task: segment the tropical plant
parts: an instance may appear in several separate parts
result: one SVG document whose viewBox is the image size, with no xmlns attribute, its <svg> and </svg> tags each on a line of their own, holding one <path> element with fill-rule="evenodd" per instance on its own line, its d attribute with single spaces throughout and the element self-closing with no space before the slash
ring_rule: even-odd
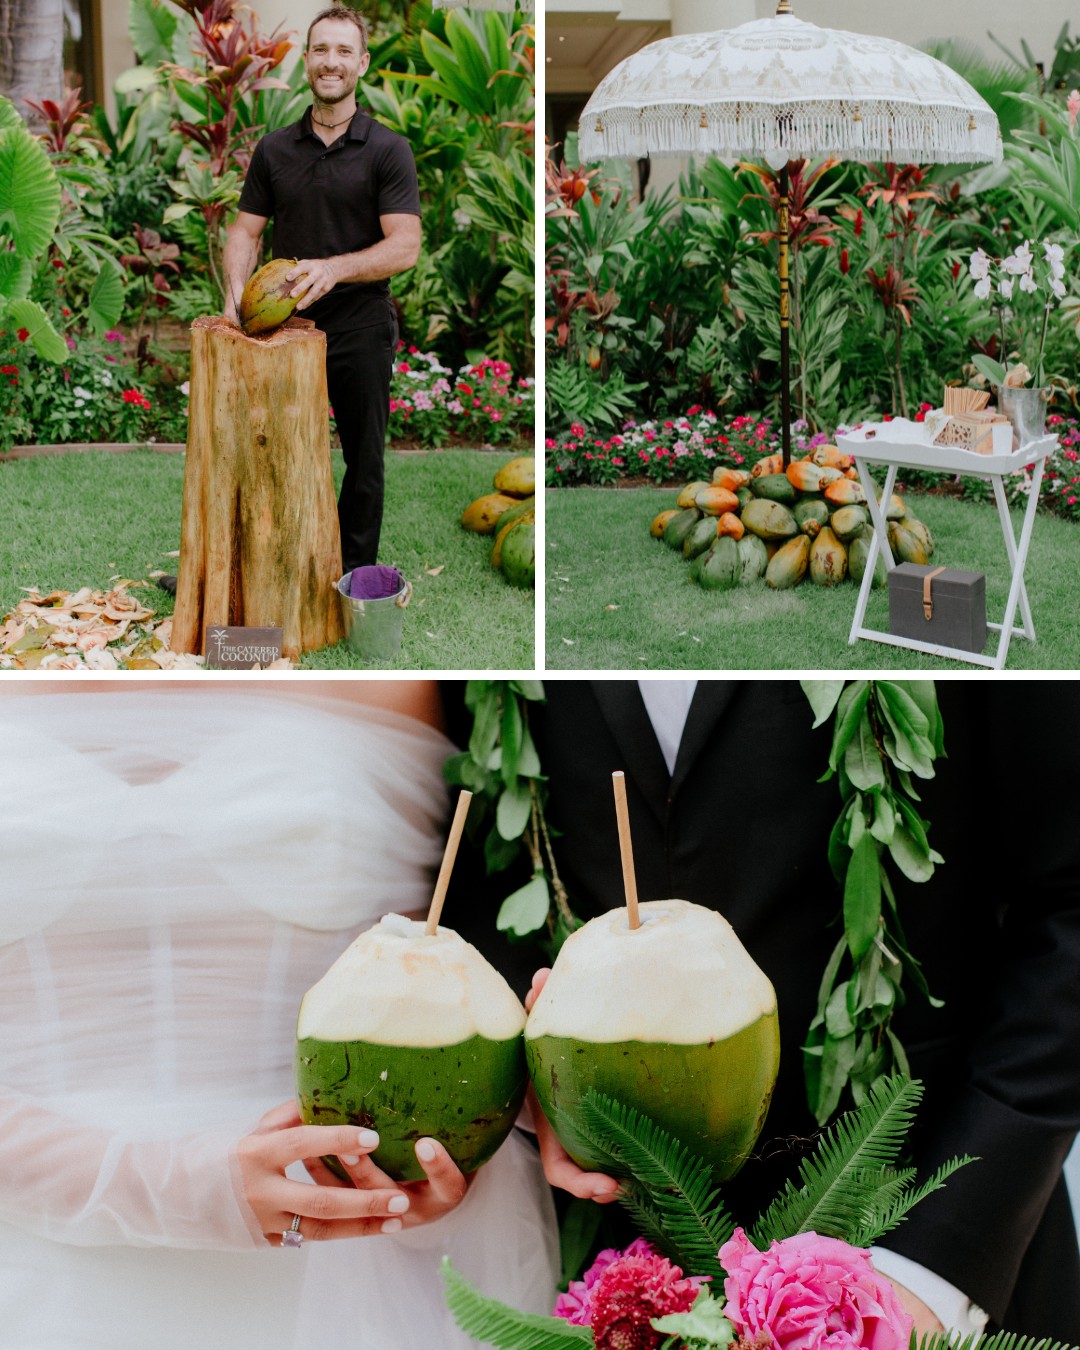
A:
<svg viewBox="0 0 1080 1350">
<path fill-rule="evenodd" d="M 225 295 L 225 279 L 223 265 L 225 222 L 239 200 L 242 181 L 237 171 L 231 169 L 220 175 L 215 175 L 210 165 L 189 162 L 184 168 L 182 177 L 172 182 L 173 191 L 178 199 L 164 212 L 163 223 L 179 222 L 195 212 L 203 228 L 199 238 L 216 298 L 223 302 Z"/>
<path fill-rule="evenodd" d="M 1020 169 L 1019 182 L 1054 212 L 1056 228 L 1068 232 L 1070 245 L 1080 240 L 1080 133 L 1077 129 L 1077 122 L 1059 102 L 1047 98 L 1026 94 L 1016 96 L 1016 100 L 1038 113 L 1039 131 L 1018 131 L 1013 142 L 1006 147 L 1006 155 Z"/>
<path fill-rule="evenodd" d="M 57 174 L 43 146 L 31 135 L 10 101 L 0 96 L 0 324 L 25 331 L 39 356 L 56 363 L 65 359 L 68 349 L 41 305 L 29 298 L 35 262 L 47 255 L 61 212 L 61 189 Z"/>
<path fill-rule="evenodd" d="M 517 143 L 531 143 L 529 120 L 532 106 L 531 59 L 524 57 L 532 42 L 531 28 L 514 28 L 514 17 L 491 10 L 474 13 L 464 9 L 453 9 L 446 20 L 444 37 L 432 31 L 422 33 L 419 44 L 432 74 L 391 74 L 389 78 L 409 83 L 427 84 L 440 97 L 469 115 L 479 145 L 501 156 Z"/>
<path fill-rule="evenodd" d="M 592 428 L 602 426 L 616 429 L 633 413 L 636 401 L 634 396 L 643 389 L 644 385 L 628 383 L 620 370 L 616 368 L 606 377 L 599 377 L 584 367 L 568 361 L 550 362 L 546 373 L 547 427 L 552 431 L 578 424 Z"/>
<path fill-rule="evenodd" d="M 1046 63 L 1038 60 L 1026 40 L 1021 40 L 1022 58 L 1015 55 L 1011 49 L 1005 46 L 990 32 L 990 38 L 1018 69 L 1030 72 L 1037 80 L 1041 91 L 1063 91 L 1080 84 L 1080 36 L 1070 37 L 1070 23 L 1066 21 L 1055 40 L 1054 58 L 1047 71 Z"/>
<path fill-rule="evenodd" d="M 532 370 L 533 208 L 531 146 L 533 31 L 504 15 L 438 11 L 425 23 L 426 4 L 415 4 L 406 19 L 404 31 L 384 52 L 384 64 L 372 57 L 382 83 L 368 80 L 363 94 L 378 119 L 409 139 L 414 146 L 422 199 L 425 248 L 402 302 L 408 324 L 428 342 L 437 341 L 448 363 L 456 366 L 483 353 L 509 361 L 520 370 Z"/>
<path fill-rule="evenodd" d="M 167 271 L 179 276 L 181 269 L 176 260 L 180 254 L 178 245 L 163 242 L 158 232 L 135 224 L 133 232 L 136 252 L 122 255 L 119 261 L 131 276 L 141 280 L 142 290 L 141 307 L 135 323 L 136 327 L 141 326 L 149 305 L 153 302 L 158 312 L 166 308 L 171 286 L 165 275 Z"/>
<path fill-rule="evenodd" d="M 268 37 L 256 31 L 257 16 L 234 0 L 173 0 L 193 20 L 192 48 L 200 63 L 197 69 L 167 61 L 162 66 L 179 101 L 195 114 L 196 120 L 180 119 L 175 125 L 180 134 L 201 152 L 215 178 L 222 176 L 230 169 L 246 170 L 255 141 L 264 129 L 252 119 L 252 105 L 256 94 L 268 90 L 289 90 L 288 83 L 269 73 L 278 67 L 293 45 L 278 29 Z"/>
<path fill-rule="evenodd" d="M 800 277 L 800 325 L 790 329 L 793 403 L 802 419 L 818 427 L 834 424 L 838 413 L 839 382 L 842 366 L 839 356 L 849 315 L 846 311 L 841 283 L 824 250 L 805 255 Z M 778 271 L 774 264 L 755 258 L 743 262 L 731 300 L 743 314 L 755 340 L 755 347 L 761 360 L 778 366 L 780 358 L 780 291 Z M 778 398 L 779 385 L 773 382 L 774 398 Z"/>
<path fill-rule="evenodd" d="M 466 186 L 458 198 L 458 209 L 468 217 L 474 229 L 488 232 L 490 239 L 490 261 L 502 270 L 501 283 L 509 308 L 509 317 L 499 322 L 498 330 L 508 346 L 505 355 L 521 369 L 531 373 L 533 348 L 532 318 L 534 285 L 533 206 L 532 160 L 517 147 L 501 157 L 490 151 L 480 151 L 465 167 Z"/>
</svg>

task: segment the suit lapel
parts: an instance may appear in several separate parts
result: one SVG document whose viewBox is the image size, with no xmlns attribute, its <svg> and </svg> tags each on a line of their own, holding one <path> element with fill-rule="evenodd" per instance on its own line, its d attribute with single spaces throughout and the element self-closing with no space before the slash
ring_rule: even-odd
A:
<svg viewBox="0 0 1080 1350">
<path fill-rule="evenodd" d="M 636 681 L 626 680 L 590 681 L 597 702 L 624 761 L 610 766 L 611 773 L 620 768 L 633 779 L 658 820 L 663 822 L 666 812 L 670 781 L 666 765 Z"/>
<path fill-rule="evenodd" d="M 669 789 L 672 799 L 676 796 L 698 758 L 708 745 L 715 730 L 738 690 L 739 682 L 731 680 L 699 680 L 688 713 L 687 719 L 678 751 Z"/>
</svg>

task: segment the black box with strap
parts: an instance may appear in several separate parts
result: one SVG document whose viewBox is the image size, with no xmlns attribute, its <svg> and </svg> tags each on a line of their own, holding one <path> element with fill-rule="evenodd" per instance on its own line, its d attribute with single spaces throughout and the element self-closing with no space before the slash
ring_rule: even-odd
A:
<svg viewBox="0 0 1080 1350">
<path fill-rule="evenodd" d="M 985 574 L 902 562 L 890 572 L 888 578 L 889 612 L 889 632 L 893 635 L 976 653 L 982 653 L 987 640 Z"/>
</svg>

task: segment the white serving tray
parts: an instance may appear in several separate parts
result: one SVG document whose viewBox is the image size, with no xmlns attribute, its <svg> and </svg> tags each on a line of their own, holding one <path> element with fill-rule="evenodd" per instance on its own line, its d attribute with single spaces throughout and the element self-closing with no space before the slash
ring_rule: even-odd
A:
<svg viewBox="0 0 1080 1350">
<path fill-rule="evenodd" d="M 931 443 L 921 424 L 906 422 L 899 427 L 894 423 L 867 424 L 853 431 L 837 436 L 836 444 L 843 452 L 874 463 L 895 464 L 928 470 L 979 475 L 1004 475 L 1022 471 L 1035 461 L 1050 454 L 1057 445 L 1057 436 L 1045 436 L 1015 451 L 996 451 L 992 455 L 980 454 L 955 446 L 938 446 Z M 1011 447 L 1011 427 L 1001 427 L 1008 437 Z"/>
</svg>

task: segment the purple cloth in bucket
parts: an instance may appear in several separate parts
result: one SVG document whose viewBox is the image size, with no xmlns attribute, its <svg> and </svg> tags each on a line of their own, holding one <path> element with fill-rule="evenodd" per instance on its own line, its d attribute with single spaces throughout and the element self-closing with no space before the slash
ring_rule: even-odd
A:
<svg viewBox="0 0 1080 1350">
<path fill-rule="evenodd" d="M 351 598 L 362 600 L 388 599 L 397 596 L 404 587 L 402 577 L 395 567 L 387 565 L 370 565 L 356 568 L 350 573 L 348 593 Z"/>
</svg>

